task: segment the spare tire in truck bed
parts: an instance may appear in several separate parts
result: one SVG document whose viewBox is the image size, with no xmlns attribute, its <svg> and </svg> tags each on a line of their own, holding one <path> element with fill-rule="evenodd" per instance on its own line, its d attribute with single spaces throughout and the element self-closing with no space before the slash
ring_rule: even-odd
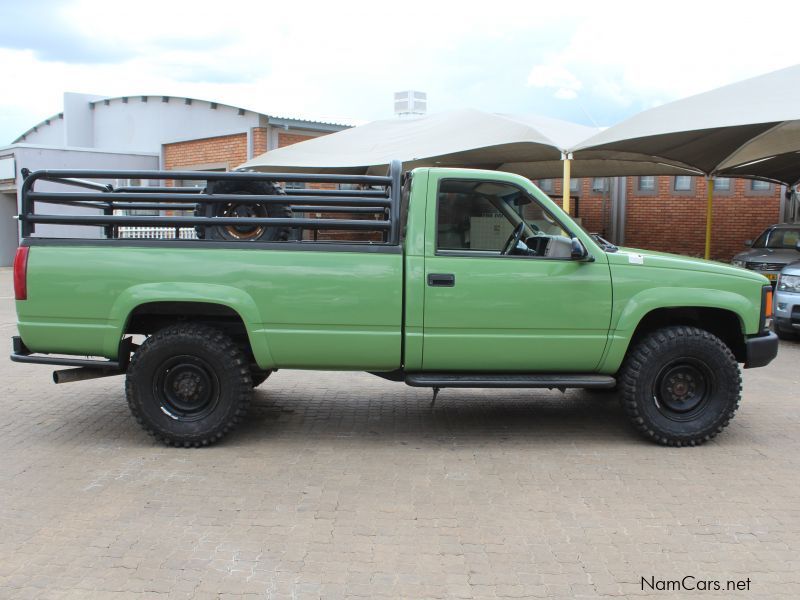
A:
<svg viewBox="0 0 800 600">
<path fill-rule="evenodd" d="M 228 241 L 258 241 L 265 242 L 290 240 L 291 236 L 291 229 L 287 227 L 272 227 L 265 225 L 247 225 L 243 224 L 211 227 L 199 226 L 195 227 L 198 237 L 202 239 Z M 196 210 L 197 216 L 235 217 L 292 218 L 292 212 L 288 204 L 232 202 L 227 203 L 199 204 Z M 241 182 L 229 181 L 210 181 L 205 192 L 211 194 L 273 195 L 286 195 L 281 188 L 269 182 Z"/>
</svg>

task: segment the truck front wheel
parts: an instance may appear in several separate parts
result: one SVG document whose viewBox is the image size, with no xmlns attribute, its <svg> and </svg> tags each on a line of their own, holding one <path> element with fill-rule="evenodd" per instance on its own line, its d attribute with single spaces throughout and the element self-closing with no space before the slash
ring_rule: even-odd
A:
<svg viewBox="0 0 800 600">
<path fill-rule="evenodd" d="M 619 377 L 622 405 L 634 427 L 648 439 L 667 446 L 692 446 L 701 444 L 713 438 L 727 426 L 737 410 L 741 394 L 741 376 L 738 364 L 730 349 L 717 337 L 705 330 L 687 326 L 670 326 L 650 333 L 629 351 Z"/>
<path fill-rule="evenodd" d="M 252 383 L 248 361 L 243 353 L 228 336 L 213 328 L 200 324 L 186 323 L 166 327 L 148 338 L 134 354 L 129 365 L 126 381 L 126 395 L 131 412 L 145 430 L 159 440 L 171 445 L 188 447 L 209 445 L 219 440 L 245 416 L 250 402 Z"/>
</svg>

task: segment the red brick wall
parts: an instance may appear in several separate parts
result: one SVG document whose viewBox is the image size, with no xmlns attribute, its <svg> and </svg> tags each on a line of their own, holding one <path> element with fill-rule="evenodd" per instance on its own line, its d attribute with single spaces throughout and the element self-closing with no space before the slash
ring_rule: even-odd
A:
<svg viewBox="0 0 800 600">
<path fill-rule="evenodd" d="M 253 156 L 255 157 L 268 151 L 268 133 L 266 128 L 257 127 L 251 130 L 253 145 Z"/>
<path fill-rule="evenodd" d="M 278 142 L 277 147 L 280 148 L 311 139 L 318 136 L 309 135 L 286 133 L 282 132 L 278 134 Z"/>
<path fill-rule="evenodd" d="M 694 178 L 694 192 L 687 195 L 672 192 L 673 178 L 668 176 L 656 177 L 658 193 L 646 195 L 638 193 L 637 177 L 627 177 L 627 204 L 625 245 L 633 247 L 697 256 L 704 255 L 706 221 L 706 182 L 704 178 Z M 767 226 L 779 221 L 780 199 L 780 186 L 773 186 L 772 192 L 767 194 L 750 191 L 750 181 L 733 179 L 730 192 L 715 192 L 712 219 L 711 258 L 727 261 L 744 248 L 743 243 L 746 239 L 753 239 Z M 589 231 L 609 235 L 611 206 L 608 200 L 603 208 L 603 195 L 592 191 L 592 178 L 582 178 L 578 207 L 582 223 Z M 561 205 L 561 181 L 556 179 L 550 194 Z"/>
<path fill-rule="evenodd" d="M 679 196 L 671 192 L 672 177 L 657 177 L 659 193 L 657 197 L 640 195 L 636 189 L 636 178 L 628 178 L 628 199 L 627 221 L 625 244 L 696 256 L 704 255 L 706 223 L 707 195 L 706 181 L 702 178 L 694 178 L 695 194 L 688 196 Z M 772 193 L 762 194 L 750 192 L 750 182 L 746 180 L 731 180 L 732 189 L 728 192 L 715 193 L 713 202 L 711 248 L 711 257 L 718 260 L 729 261 L 734 254 L 743 250 L 743 241 L 756 237 L 765 227 L 778 221 L 780 205 L 780 186 L 773 186 Z"/>
<path fill-rule="evenodd" d="M 226 163 L 229 168 L 234 168 L 247 160 L 247 138 L 246 133 L 237 134 L 164 144 L 162 148 L 165 169 L 169 170 L 184 167 L 192 167 L 196 165 Z"/>
</svg>

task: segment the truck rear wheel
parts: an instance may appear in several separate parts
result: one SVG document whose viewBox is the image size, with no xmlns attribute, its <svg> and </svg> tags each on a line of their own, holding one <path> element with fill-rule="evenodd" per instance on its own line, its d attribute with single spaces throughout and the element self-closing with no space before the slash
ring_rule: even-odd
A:
<svg viewBox="0 0 800 600">
<path fill-rule="evenodd" d="M 228 336 L 217 330 L 201 324 L 186 323 L 166 327 L 148 338 L 134 354 L 129 365 L 126 381 L 126 395 L 131 412 L 143 428 L 157 439 L 169 445 L 193 447 L 209 445 L 219 440 L 245 416 L 250 402 L 252 383 L 248 361 L 243 353 Z"/>
<path fill-rule="evenodd" d="M 701 444 L 713 438 L 727 426 L 737 410 L 741 394 L 741 374 L 736 360 L 729 348 L 717 337 L 702 329 L 686 326 L 671 326 L 652 332 L 629 351 L 619 377 L 622 405 L 634 427 L 648 439 L 667 446 L 692 446 Z"/>
</svg>

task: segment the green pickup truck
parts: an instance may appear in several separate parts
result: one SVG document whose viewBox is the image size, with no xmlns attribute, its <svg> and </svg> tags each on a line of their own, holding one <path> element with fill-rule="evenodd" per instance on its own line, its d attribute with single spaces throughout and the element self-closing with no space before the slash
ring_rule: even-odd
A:
<svg viewBox="0 0 800 600">
<path fill-rule="evenodd" d="M 747 368 L 767 365 L 777 354 L 777 337 L 768 331 L 772 289 L 764 276 L 726 265 L 667 254 L 620 248 L 586 232 L 528 179 L 509 173 L 451 168 L 419 168 L 407 173 L 394 161 L 386 176 L 313 173 L 40 171 L 25 174 L 20 217 L 23 240 L 16 256 L 14 274 L 19 336 L 13 339 L 13 361 L 70 367 L 53 373 L 56 383 L 125 373 L 129 408 L 146 431 L 169 445 L 198 446 L 215 443 L 245 417 L 252 390 L 277 369 L 362 371 L 417 387 L 442 388 L 577 388 L 616 390 L 631 424 L 648 439 L 669 446 L 699 445 L 718 434 L 734 415 L 741 397 L 740 362 Z M 172 182 L 205 180 L 198 188 Z M 134 179 L 150 182 L 143 186 L 119 185 Z M 131 236 L 148 230 L 149 240 Z"/>
</svg>

